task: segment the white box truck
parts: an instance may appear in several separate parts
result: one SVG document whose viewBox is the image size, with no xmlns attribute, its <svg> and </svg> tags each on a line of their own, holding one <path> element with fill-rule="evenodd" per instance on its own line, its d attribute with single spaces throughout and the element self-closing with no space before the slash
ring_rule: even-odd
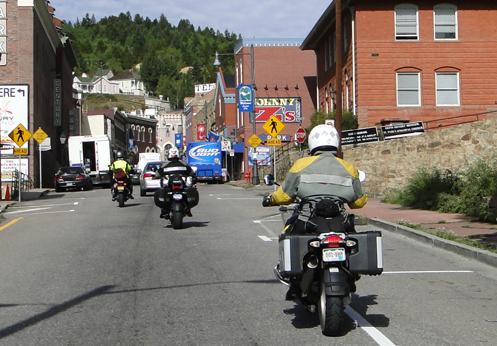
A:
<svg viewBox="0 0 497 346">
<path fill-rule="evenodd" d="M 106 135 L 99 135 L 97 136 L 70 136 L 68 139 L 69 163 L 70 166 L 77 166 L 84 167 L 89 174 L 94 185 L 99 185 L 103 187 L 111 187 L 111 176 L 109 173 L 109 166 L 113 163 L 110 141 Z"/>
</svg>

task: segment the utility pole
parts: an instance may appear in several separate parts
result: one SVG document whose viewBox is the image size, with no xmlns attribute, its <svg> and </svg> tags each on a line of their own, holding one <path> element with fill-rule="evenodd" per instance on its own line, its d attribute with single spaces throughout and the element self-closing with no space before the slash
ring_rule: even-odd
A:
<svg viewBox="0 0 497 346">
<path fill-rule="evenodd" d="M 336 49 L 335 53 L 336 59 L 336 69 L 335 76 L 336 84 L 335 88 L 336 92 L 336 117 L 335 126 L 339 136 L 339 145 L 337 155 L 339 158 L 343 158 L 343 154 L 341 148 L 342 119 L 342 58 L 343 54 L 342 33 L 342 22 L 341 18 L 342 14 L 341 7 L 341 0 L 335 0 L 336 8 L 336 28 L 335 35 Z"/>
</svg>

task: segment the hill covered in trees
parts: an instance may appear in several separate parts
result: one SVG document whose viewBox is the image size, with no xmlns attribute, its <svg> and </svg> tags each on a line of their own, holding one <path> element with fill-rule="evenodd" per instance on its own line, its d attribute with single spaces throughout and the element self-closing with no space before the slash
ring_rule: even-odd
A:
<svg viewBox="0 0 497 346">
<path fill-rule="evenodd" d="M 80 21 L 64 24 L 63 30 L 72 41 L 78 64 L 75 71 L 78 76 L 83 72 L 93 76 L 100 68 L 113 70 L 114 75 L 134 68 L 139 73 L 148 91 L 156 95 L 163 95 L 170 98 L 172 104 L 182 108 L 184 96 L 194 96 L 194 84 L 215 83 L 217 69 L 213 64 L 216 51 L 220 53 L 232 53 L 241 36 L 226 31 L 222 33 L 211 28 L 196 28 L 186 19 L 182 19 L 176 27 L 170 24 L 163 14 L 157 19 L 144 18 L 137 14 L 133 19 L 128 11 L 117 16 L 104 17 L 98 22 L 88 14 Z M 233 74 L 233 56 L 222 56 L 223 68 L 224 73 Z"/>
</svg>

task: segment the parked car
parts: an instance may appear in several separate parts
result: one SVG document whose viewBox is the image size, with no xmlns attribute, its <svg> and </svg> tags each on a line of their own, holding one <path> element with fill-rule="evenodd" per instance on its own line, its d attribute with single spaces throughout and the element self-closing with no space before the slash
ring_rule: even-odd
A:
<svg viewBox="0 0 497 346">
<path fill-rule="evenodd" d="M 92 180 L 91 179 L 87 172 L 85 172 L 84 168 L 77 166 L 68 166 L 64 167 L 61 167 L 55 175 L 55 185 L 56 193 L 68 189 L 76 189 L 89 190 L 93 188 Z"/>
<path fill-rule="evenodd" d="M 147 163 L 143 169 L 140 175 L 140 196 L 146 196 L 147 192 L 153 192 L 160 188 L 160 177 L 158 171 L 162 164 L 168 163 L 165 161 L 153 161 Z"/>
<path fill-rule="evenodd" d="M 134 168 L 134 173 L 130 175 L 131 180 L 133 185 L 139 185 L 140 183 L 140 177 L 142 170 L 137 168 L 136 169 L 136 165 Z"/>
</svg>

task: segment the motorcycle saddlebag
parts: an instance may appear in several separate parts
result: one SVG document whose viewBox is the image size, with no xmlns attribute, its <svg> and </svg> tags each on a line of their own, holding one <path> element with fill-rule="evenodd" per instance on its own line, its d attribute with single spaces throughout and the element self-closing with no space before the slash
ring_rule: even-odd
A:
<svg viewBox="0 0 497 346">
<path fill-rule="evenodd" d="M 352 252 L 349 257 L 349 268 L 352 273 L 370 275 L 378 275 L 382 273 L 383 269 L 383 258 L 382 254 L 383 250 L 382 243 L 382 236 L 380 231 L 367 231 L 369 232 L 364 232 L 349 234 L 349 238 L 356 240 L 357 244 L 358 244 L 357 249 Z"/>
<path fill-rule="evenodd" d="M 197 189 L 196 186 L 191 186 L 193 187 L 185 187 L 185 190 L 187 194 L 187 203 L 190 208 L 195 207 L 199 202 L 199 194 Z"/>
<path fill-rule="evenodd" d="M 156 206 L 160 208 L 164 208 L 164 191 L 163 189 L 159 189 L 154 192 L 154 202 Z"/>
<path fill-rule="evenodd" d="M 309 242 L 316 239 L 316 235 L 295 235 L 281 234 L 279 237 L 279 269 L 282 276 L 285 277 L 299 276 L 303 274 L 303 266 L 304 258 L 308 251 Z"/>
</svg>

